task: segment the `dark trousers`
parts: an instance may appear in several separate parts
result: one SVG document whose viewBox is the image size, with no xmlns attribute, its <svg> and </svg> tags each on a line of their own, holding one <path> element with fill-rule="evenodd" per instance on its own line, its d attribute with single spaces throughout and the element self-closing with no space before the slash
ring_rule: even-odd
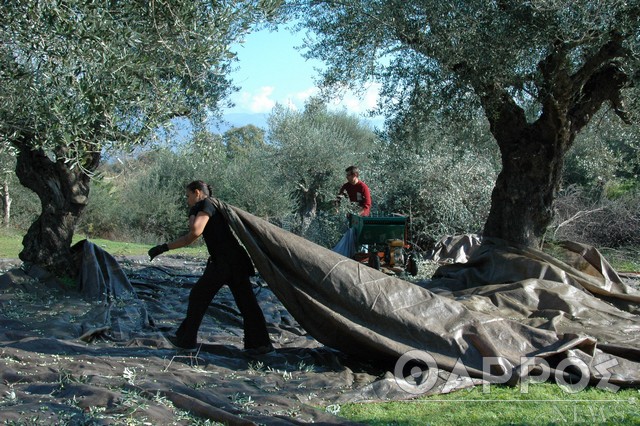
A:
<svg viewBox="0 0 640 426">
<path fill-rule="evenodd" d="M 190 293 L 187 314 L 176 333 L 177 341 L 186 347 L 197 345 L 197 333 L 206 312 L 212 300 L 225 283 L 229 286 L 237 306 L 243 318 L 244 334 L 244 348 L 249 349 L 270 344 L 265 318 L 254 294 L 248 271 L 243 267 L 246 263 L 243 258 L 232 257 L 226 258 L 209 259 L 202 277 L 196 283 Z"/>
</svg>

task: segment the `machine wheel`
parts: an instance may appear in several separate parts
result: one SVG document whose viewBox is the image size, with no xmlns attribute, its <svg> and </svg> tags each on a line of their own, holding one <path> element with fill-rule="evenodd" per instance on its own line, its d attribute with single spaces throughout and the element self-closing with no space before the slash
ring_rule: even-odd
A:
<svg viewBox="0 0 640 426">
<path fill-rule="evenodd" d="M 405 269 L 410 275 L 415 276 L 417 275 L 418 271 L 418 269 L 417 264 L 413 255 L 414 254 L 408 254 L 406 262 Z"/>
<path fill-rule="evenodd" d="M 369 254 L 368 262 L 368 266 L 369 266 L 375 269 L 380 270 L 380 259 L 377 253 L 374 252 Z"/>
</svg>

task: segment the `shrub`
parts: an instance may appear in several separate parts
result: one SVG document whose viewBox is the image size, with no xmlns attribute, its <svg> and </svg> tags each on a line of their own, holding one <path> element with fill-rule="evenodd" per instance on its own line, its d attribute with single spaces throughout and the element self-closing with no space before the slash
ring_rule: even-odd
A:
<svg viewBox="0 0 640 426">
<path fill-rule="evenodd" d="M 602 198 L 595 200 L 581 188 L 574 186 L 562 192 L 555 202 L 556 213 L 554 222 L 551 228 L 553 232 L 550 237 L 554 239 L 566 239 L 586 243 L 598 247 L 605 247 L 614 248 L 640 245 L 640 191 L 627 191 L 614 199 Z"/>
</svg>

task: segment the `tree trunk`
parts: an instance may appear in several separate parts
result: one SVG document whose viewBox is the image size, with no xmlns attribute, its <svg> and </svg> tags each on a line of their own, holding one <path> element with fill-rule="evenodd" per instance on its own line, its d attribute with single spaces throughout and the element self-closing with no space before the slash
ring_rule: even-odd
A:
<svg viewBox="0 0 640 426">
<path fill-rule="evenodd" d="M 542 239 L 553 218 L 553 204 L 561 182 L 564 158 L 575 137 L 576 132 L 571 132 L 571 122 L 567 117 L 567 102 L 553 102 L 534 123 L 528 123 L 524 112 L 507 93 L 494 87 L 485 91 L 488 95 L 483 98 L 483 105 L 489 121 L 491 130 L 500 148 L 502 161 L 502 169 L 498 176 L 492 195 L 490 212 L 484 227 L 483 236 L 494 237 L 530 247 L 539 247 Z"/>
<path fill-rule="evenodd" d="M 503 168 L 497 179 L 493 192 L 490 213 L 484 228 L 484 235 L 502 239 L 527 246 L 538 247 L 553 218 L 553 204 L 561 181 L 564 159 L 576 136 L 605 102 L 609 102 L 615 112 L 624 120 L 629 122 L 621 98 L 621 92 L 630 79 L 616 59 L 629 55 L 623 35 L 613 32 L 608 42 L 586 59 L 581 68 L 571 74 L 570 59 L 571 55 L 567 47 L 560 45 L 538 64 L 542 79 L 539 86 L 542 115 L 534 122 L 528 123 L 524 111 L 498 82 L 489 83 L 476 81 L 474 87 L 479 96 L 493 134 L 501 150 Z M 461 66 L 461 70 L 473 75 L 474 71 Z"/>
<path fill-rule="evenodd" d="M 553 205 L 561 181 L 565 148 L 569 142 L 564 135 L 548 135 L 530 128 L 524 132 L 514 132 L 513 141 L 498 141 L 502 154 L 502 170 L 498 176 L 492 194 L 490 212 L 484 227 L 484 236 L 495 237 L 526 246 L 539 247 L 543 236 L 554 218 Z"/>
<path fill-rule="evenodd" d="M 303 188 L 301 184 L 298 190 L 298 207 L 297 212 L 300 220 L 299 225 L 295 231 L 296 235 L 305 236 L 310 225 L 317 213 L 317 197 L 318 195 L 317 188 L 314 187 L 309 189 Z"/>
<path fill-rule="evenodd" d="M 331 174 L 329 170 L 313 173 L 309 179 L 310 183 L 307 185 L 304 178 L 299 182 L 294 193 L 297 200 L 297 211 L 300 221 L 299 226 L 294 231 L 297 235 L 306 236 L 308 229 L 312 222 L 316 218 L 318 207 L 318 199 L 321 189 L 325 184 Z"/>
<path fill-rule="evenodd" d="M 7 182 L 6 178 L 3 184 L 3 209 L 4 213 L 3 222 L 5 227 L 9 227 L 10 221 L 10 209 L 12 200 L 10 196 L 8 180 Z"/>
<path fill-rule="evenodd" d="M 53 161 L 41 150 L 33 150 L 19 146 L 16 168 L 16 173 L 22 185 L 34 191 L 40 199 L 42 210 L 41 214 L 31 226 L 23 239 L 23 249 L 19 255 L 21 260 L 39 265 L 59 276 L 75 277 L 78 273 L 73 263 L 70 249 L 76 223 L 88 200 L 90 176 L 84 170 L 90 172 L 96 169 L 100 156 L 99 152 L 91 154 L 84 169 L 80 167 L 69 168 L 70 164 L 61 159 Z"/>
</svg>

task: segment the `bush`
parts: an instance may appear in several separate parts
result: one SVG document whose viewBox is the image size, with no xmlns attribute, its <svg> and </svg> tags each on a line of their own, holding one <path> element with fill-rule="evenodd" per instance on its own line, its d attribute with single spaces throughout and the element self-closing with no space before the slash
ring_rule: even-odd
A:
<svg viewBox="0 0 640 426">
<path fill-rule="evenodd" d="M 556 213 L 554 222 L 551 228 L 553 230 L 552 239 L 565 239 L 584 243 L 599 247 L 615 248 L 640 245 L 640 191 L 625 192 L 613 199 L 603 198 L 595 200 L 581 188 L 574 186 L 562 192 L 555 202 Z"/>
<path fill-rule="evenodd" d="M 193 174 L 189 166 L 174 153 L 166 149 L 149 153 L 127 161 L 117 175 L 112 175 L 109 170 L 109 165 L 105 165 L 102 178 L 94 178 L 92 182 L 90 201 L 82 216 L 78 226 L 79 231 L 93 237 L 144 243 L 151 243 L 170 240 L 182 234 L 186 229 L 186 204 L 184 200 L 184 188 Z"/>
<path fill-rule="evenodd" d="M 5 171 L 3 175 L 3 180 L 0 186 L 0 196 L 4 197 L 5 183 L 11 200 L 9 215 L 9 224 L 4 224 L 4 203 L 0 201 L 0 225 L 6 225 L 9 227 L 26 231 L 41 213 L 41 205 L 38 196 L 31 190 L 22 186 L 14 172 L 12 171 L 15 167 L 15 158 L 7 155 L 3 155 L 0 149 L 0 159 L 6 163 L 1 165 Z"/>
<path fill-rule="evenodd" d="M 481 231 L 489 211 L 491 195 L 497 173 L 495 160 L 491 154 L 485 154 L 471 146 L 456 146 L 452 144 L 443 143 L 417 150 L 407 150 L 400 146 L 389 146 L 380 151 L 380 158 L 374 162 L 376 168 L 375 177 L 370 184 L 372 194 L 377 194 L 377 201 L 373 206 L 385 214 L 398 213 L 411 217 L 412 242 L 424 249 L 428 249 L 443 236 L 477 232 Z"/>
</svg>

